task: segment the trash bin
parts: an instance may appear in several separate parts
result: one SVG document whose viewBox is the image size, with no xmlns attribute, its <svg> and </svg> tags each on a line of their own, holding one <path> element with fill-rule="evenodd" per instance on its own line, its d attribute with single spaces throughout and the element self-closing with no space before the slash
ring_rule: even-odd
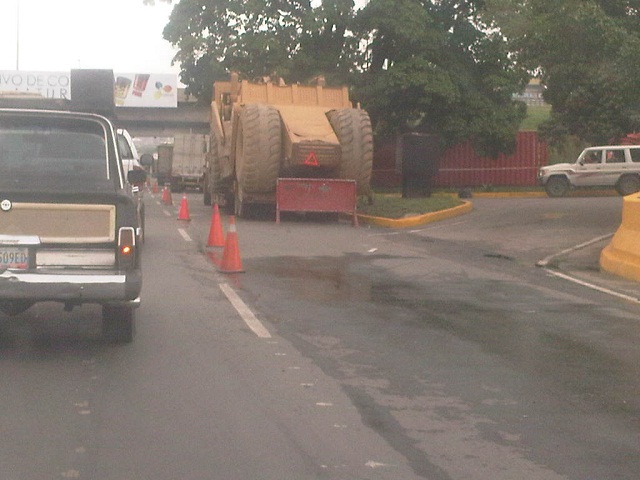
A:
<svg viewBox="0 0 640 480">
<path fill-rule="evenodd" d="M 431 196 L 434 178 L 438 171 L 440 159 L 444 151 L 441 138 L 437 135 L 432 134 L 410 133 L 404 134 L 401 138 L 401 159 L 402 193 L 403 198 L 412 198 L 427 197 Z"/>
</svg>

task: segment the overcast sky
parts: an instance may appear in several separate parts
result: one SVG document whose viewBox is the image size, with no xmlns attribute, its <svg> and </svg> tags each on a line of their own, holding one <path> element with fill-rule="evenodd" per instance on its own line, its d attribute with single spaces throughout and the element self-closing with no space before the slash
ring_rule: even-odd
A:
<svg viewBox="0 0 640 480">
<path fill-rule="evenodd" d="M 142 0 L 0 0 L 2 7 L 0 19 L 0 70 L 47 71 L 68 71 L 74 68 L 105 68 L 124 73 L 178 73 L 179 68 L 170 64 L 175 52 L 169 43 L 162 38 L 162 31 L 168 20 L 172 6 L 158 1 L 155 6 L 144 6 Z"/>
</svg>

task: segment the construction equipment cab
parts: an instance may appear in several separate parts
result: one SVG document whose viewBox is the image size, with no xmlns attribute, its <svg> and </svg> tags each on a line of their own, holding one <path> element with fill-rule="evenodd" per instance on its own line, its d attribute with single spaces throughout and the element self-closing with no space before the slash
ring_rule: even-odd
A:
<svg viewBox="0 0 640 480">
<path fill-rule="evenodd" d="M 37 302 L 62 302 L 67 310 L 82 304 L 102 305 L 102 334 L 111 341 L 131 342 L 135 329 L 135 310 L 139 306 L 142 283 L 140 256 L 141 223 L 140 218 L 141 198 L 134 194 L 132 184 L 145 182 L 146 171 L 133 169 L 125 174 L 119 152 L 116 131 L 108 115 L 113 113 L 113 72 L 101 70 L 71 71 L 72 101 L 52 101 L 35 98 L 0 97 L 0 311 L 9 316 L 23 312 Z M 98 92 L 105 102 L 94 99 L 92 92 Z"/>
</svg>

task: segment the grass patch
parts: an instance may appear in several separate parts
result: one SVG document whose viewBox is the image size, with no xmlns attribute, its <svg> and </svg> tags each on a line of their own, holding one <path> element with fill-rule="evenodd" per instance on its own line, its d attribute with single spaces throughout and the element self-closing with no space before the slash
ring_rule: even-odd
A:
<svg viewBox="0 0 640 480">
<path fill-rule="evenodd" d="M 550 105 L 544 105 L 540 106 L 527 106 L 527 116 L 523 121 L 520 127 L 520 131 L 527 131 L 532 130 L 537 131 L 539 125 L 550 117 L 551 107 Z"/>
<path fill-rule="evenodd" d="M 403 198 L 397 194 L 375 194 L 373 204 L 369 205 L 366 199 L 359 199 L 357 205 L 358 213 L 373 216 L 393 219 L 397 219 L 434 212 L 451 208 L 461 205 L 463 202 L 454 196 L 446 195 L 436 195 L 426 198 Z"/>
</svg>

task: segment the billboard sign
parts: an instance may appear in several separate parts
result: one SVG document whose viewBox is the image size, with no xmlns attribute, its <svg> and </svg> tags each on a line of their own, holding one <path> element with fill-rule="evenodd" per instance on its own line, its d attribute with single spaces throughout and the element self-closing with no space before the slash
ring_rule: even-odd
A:
<svg viewBox="0 0 640 480">
<path fill-rule="evenodd" d="M 115 89 L 114 93 L 116 106 L 135 107 L 162 107 L 173 108 L 177 107 L 178 82 L 177 75 L 169 74 L 122 73 L 115 73 Z"/>
<path fill-rule="evenodd" d="M 5 92 L 38 94 L 45 98 L 56 99 L 70 99 L 70 76 L 69 72 L 51 72 L 29 71 L 0 71 L 0 92 Z"/>
<path fill-rule="evenodd" d="M 173 108 L 177 107 L 178 85 L 177 75 L 171 74 L 119 73 L 114 73 L 115 80 L 114 91 L 114 99 L 117 107 L 140 107 Z M 38 94 L 45 98 L 54 99 L 71 99 L 70 72 L 9 71 L 0 71 L 0 93 L 4 92 Z"/>
</svg>

